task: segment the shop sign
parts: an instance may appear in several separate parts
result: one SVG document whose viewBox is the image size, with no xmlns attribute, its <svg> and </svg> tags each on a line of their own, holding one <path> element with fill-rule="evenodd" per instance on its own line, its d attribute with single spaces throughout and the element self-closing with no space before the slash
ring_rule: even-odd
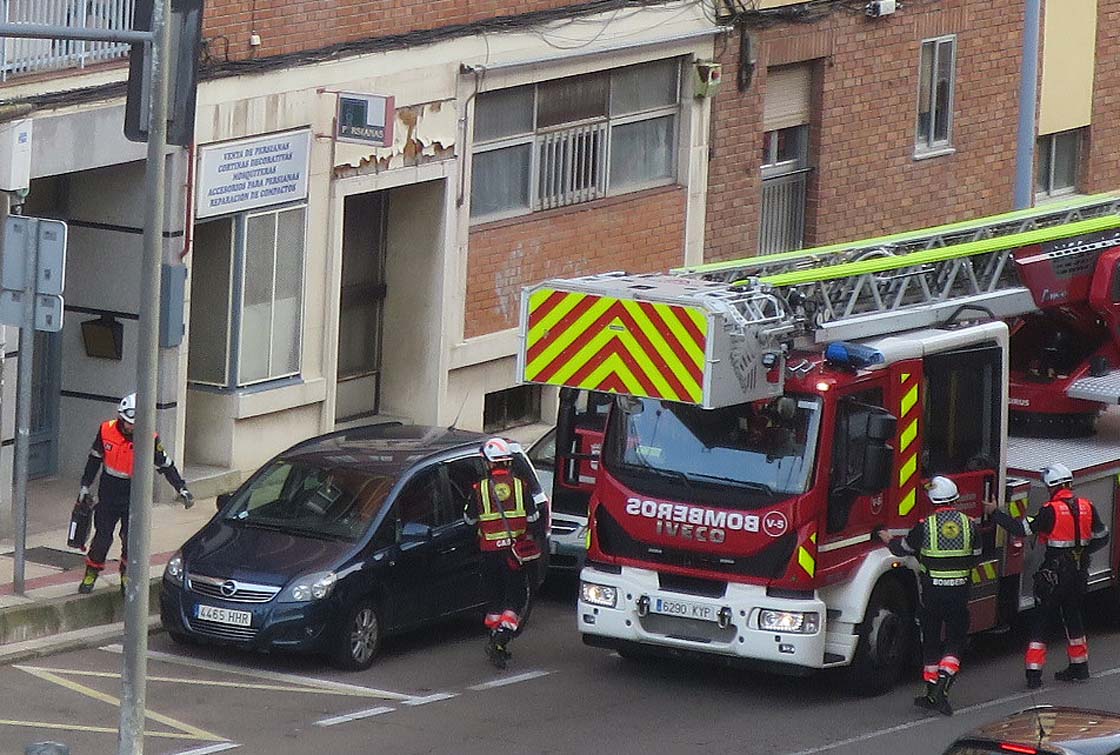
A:
<svg viewBox="0 0 1120 755">
<path fill-rule="evenodd" d="M 227 214 L 306 199 L 308 190 L 309 151 L 311 140 L 311 130 L 296 131 L 205 146 L 200 148 L 197 188 L 196 217 L 201 218 Z"/>
</svg>

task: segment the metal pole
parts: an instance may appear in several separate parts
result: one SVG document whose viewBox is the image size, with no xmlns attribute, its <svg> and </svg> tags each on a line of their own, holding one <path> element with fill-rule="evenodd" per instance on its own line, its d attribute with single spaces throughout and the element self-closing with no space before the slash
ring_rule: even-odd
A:
<svg viewBox="0 0 1120 755">
<path fill-rule="evenodd" d="M 146 190 L 137 368 L 137 398 L 135 432 L 136 456 L 130 499 L 127 586 L 125 593 L 125 631 L 118 755 L 142 755 L 145 714 L 146 668 L 148 641 L 150 522 L 154 477 L 153 440 L 156 430 L 156 398 L 158 363 L 158 317 L 164 222 L 166 129 L 168 106 L 168 68 L 170 37 L 167 13 L 169 0 L 154 0 L 152 9 L 151 84 L 146 175 Z"/>
<path fill-rule="evenodd" d="M 13 588 L 16 594 L 23 595 L 25 591 L 25 558 L 27 531 L 27 493 L 29 466 L 30 423 L 33 380 L 35 328 L 35 311 L 39 240 L 39 222 L 33 219 L 29 224 L 25 239 L 26 246 L 24 268 L 23 319 L 20 329 L 17 389 L 13 503 L 15 552 L 14 557 Z"/>
<path fill-rule="evenodd" d="M 22 23 L 0 23 L 0 36 L 7 38 L 19 38 L 61 40 L 67 39 L 74 40 L 133 43 L 149 43 L 153 38 L 151 32 L 120 29 L 118 30 L 72 27 L 61 25 Z"/>
<path fill-rule="evenodd" d="M 1036 124 L 1036 114 L 1038 87 L 1038 62 L 1041 10 L 1041 0 L 1025 0 L 1025 11 L 1019 104 L 1019 113 L 1016 152 L 1016 166 L 1014 192 L 1014 209 L 1025 209 L 1032 206 L 1034 190 L 1033 168 Z"/>
</svg>

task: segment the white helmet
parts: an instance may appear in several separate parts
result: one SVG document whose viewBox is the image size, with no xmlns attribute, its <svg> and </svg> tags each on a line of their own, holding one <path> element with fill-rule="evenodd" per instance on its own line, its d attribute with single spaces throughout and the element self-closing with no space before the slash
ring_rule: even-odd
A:
<svg viewBox="0 0 1120 755">
<path fill-rule="evenodd" d="M 513 451 L 510 444 L 504 439 L 497 437 L 493 437 L 486 440 L 482 447 L 482 453 L 485 458 L 493 463 L 512 461 Z"/>
<path fill-rule="evenodd" d="M 123 420 L 130 423 L 135 423 L 136 393 L 130 393 L 121 399 L 118 406 L 118 416 Z"/>
<path fill-rule="evenodd" d="M 1066 466 L 1059 463 L 1054 463 L 1040 470 L 1043 483 L 1049 488 L 1062 487 L 1068 487 L 1072 485 L 1073 477 L 1071 470 Z"/>
<path fill-rule="evenodd" d="M 949 478 L 942 476 L 935 476 L 929 482 L 927 486 L 927 493 L 932 504 L 937 507 L 951 505 L 957 501 L 959 497 L 959 492 L 956 484 Z"/>
</svg>

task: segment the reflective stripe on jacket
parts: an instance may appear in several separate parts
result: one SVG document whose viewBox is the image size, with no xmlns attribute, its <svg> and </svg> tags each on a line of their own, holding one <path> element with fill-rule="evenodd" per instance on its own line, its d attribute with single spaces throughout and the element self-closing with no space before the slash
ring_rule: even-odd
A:
<svg viewBox="0 0 1120 755">
<path fill-rule="evenodd" d="M 1052 508 L 1054 515 L 1054 526 L 1049 533 L 1039 533 L 1039 542 L 1053 548 L 1070 548 L 1087 546 L 1092 540 L 1093 508 L 1091 502 L 1086 499 L 1075 497 L 1071 491 L 1061 490 L 1053 499 L 1045 504 Z M 1073 513 L 1071 503 L 1076 505 L 1077 512 L 1076 519 Z"/>
<path fill-rule="evenodd" d="M 967 515 L 955 509 L 943 508 L 935 511 L 925 520 L 926 536 L 919 554 L 919 562 L 923 570 L 934 580 L 960 580 L 960 584 L 965 584 L 978 552 L 975 525 Z"/>
<path fill-rule="evenodd" d="M 103 458 L 104 472 L 114 477 L 125 479 L 131 479 L 134 468 L 134 444 L 131 436 L 127 436 L 119 429 L 118 420 L 114 419 L 103 422 L 100 428 L 101 440 L 104 454 Z"/>
<path fill-rule="evenodd" d="M 513 540 L 526 532 L 528 519 L 524 504 L 524 494 L 522 482 L 511 474 L 507 479 L 494 479 L 487 477 L 480 481 L 478 490 L 480 499 L 478 529 L 481 550 L 490 551 L 511 546 Z"/>
</svg>

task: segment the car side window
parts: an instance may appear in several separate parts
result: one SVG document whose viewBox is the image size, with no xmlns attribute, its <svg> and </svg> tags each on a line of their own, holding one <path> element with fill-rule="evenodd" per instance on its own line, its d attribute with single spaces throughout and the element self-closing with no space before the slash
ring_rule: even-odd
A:
<svg viewBox="0 0 1120 755">
<path fill-rule="evenodd" d="M 439 482 L 440 476 L 438 467 L 433 467 L 422 471 L 409 482 L 397 497 L 396 512 L 400 524 L 414 523 L 423 524 L 433 528 L 439 526 L 437 508 L 439 497 Z"/>
<path fill-rule="evenodd" d="M 456 520 L 462 517 L 470 503 L 473 496 L 474 485 L 478 483 L 486 473 L 486 467 L 480 455 L 452 461 L 445 464 L 450 492 L 449 496 L 450 510 Z"/>
</svg>

